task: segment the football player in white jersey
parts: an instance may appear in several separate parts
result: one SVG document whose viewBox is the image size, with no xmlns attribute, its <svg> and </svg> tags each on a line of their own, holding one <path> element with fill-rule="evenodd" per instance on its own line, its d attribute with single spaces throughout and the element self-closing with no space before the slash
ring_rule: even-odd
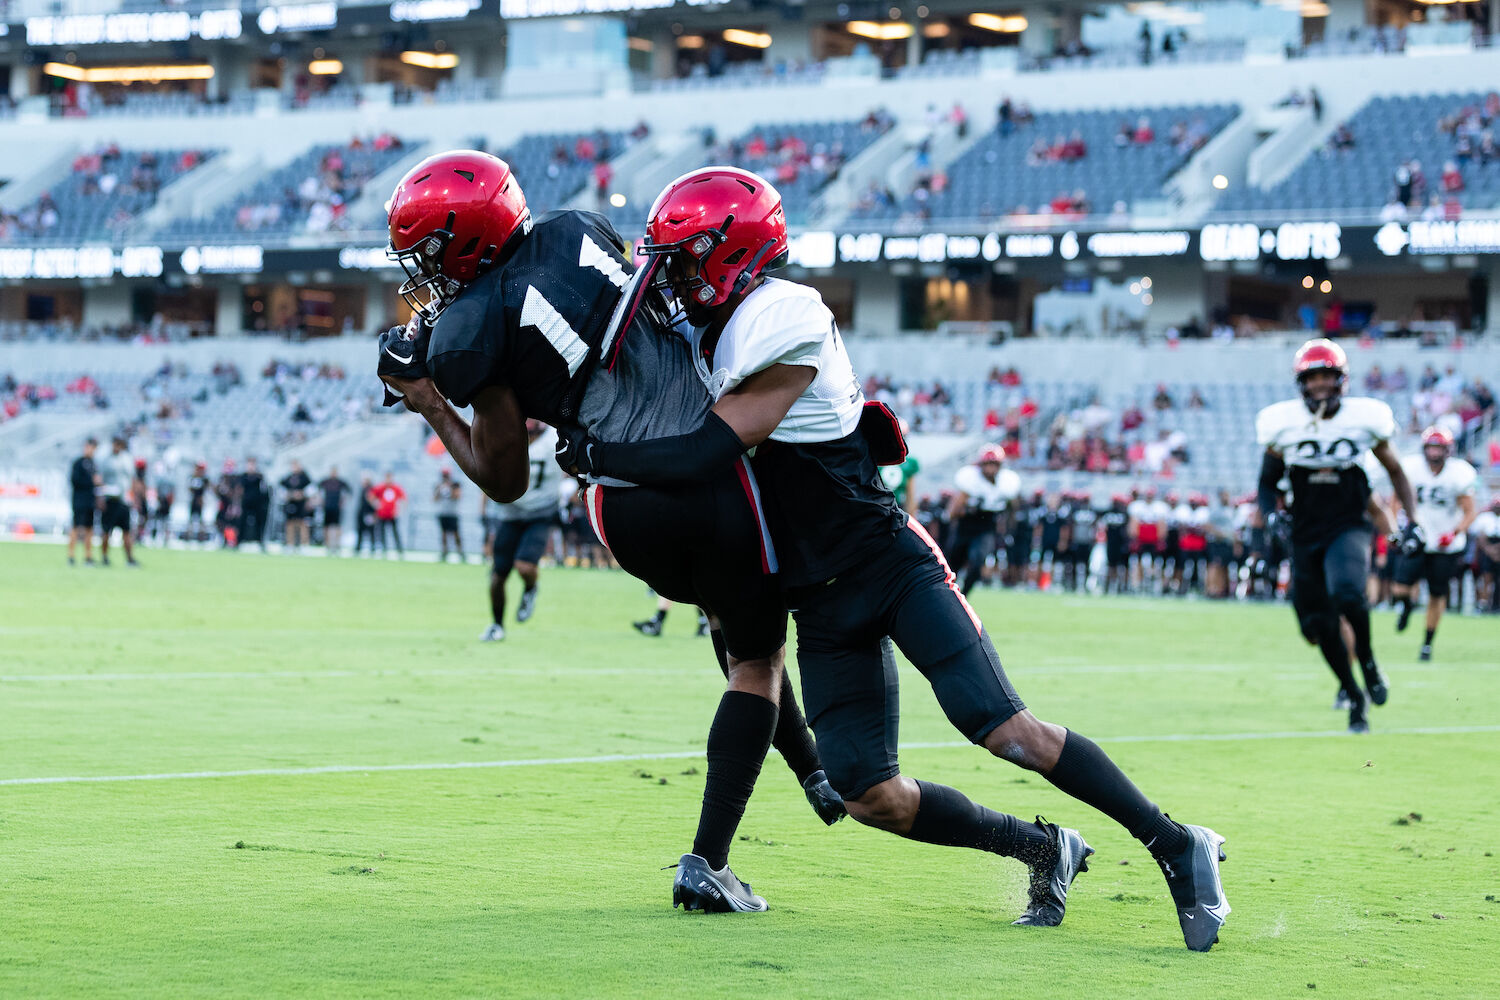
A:
<svg viewBox="0 0 1500 1000">
<path fill-rule="evenodd" d="M 1418 659 L 1430 661 L 1435 633 L 1447 604 L 1451 581 L 1457 576 L 1467 545 L 1467 532 L 1479 513 L 1475 500 L 1477 472 L 1465 459 L 1452 457 L 1454 439 L 1448 430 L 1436 426 L 1427 428 L 1422 434 L 1422 454 L 1409 456 L 1401 462 L 1416 494 L 1417 508 L 1416 519 L 1427 539 L 1423 550 L 1403 557 L 1397 566 L 1394 593 L 1400 604 L 1396 631 L 1406 630 L 1415 601 L 1415 586 L 1419 578 L 1427 583 L 1428 595 L 1425 636 Z"/>
<path fill-rule="evenodd" d="M 1282 500 L 1280 483 L 1285 477 L 1291 488 L 1292 601 L 1303 636 L 1318 647 L 1349 699 L 1349 731 L 1368 732 L 1367 699 L 1349 665 L 1349 651 L 1340 632 L 1339 618 L 1347 620 L 1353 631 L 1354 649 L 1371 702 L 1382 706 L 1388 699 L 1388 687 L 1372 652 L 1366 586 L 1374 531 L 1367 510 L 1372 489 L 1360 458 L 1370 450 L 1390 477 L 1392 488 L 1410 515 L 1417 510 L 1411 487 L 1389 440 L 1397 430 L 1390 406 L 1374 398 L 1342 396 L 1349 368 L 1344 350 L 1327 339 L 1316 339 L 1304 344 L 1295 356 L 1294 371 L 1302 396 L 1265 407 L 1256 418 L 1257 440 L 1265 450 L 1258 491 L 1258 514 L 1262 520 L 1276 512 Z M 1421 530 L 1414 523 L 1408 527 L 1402 543 L 1410 551 L 1420 550 Z"/>
<path fill-rule="evenodd" d="M 990 444 L 982 450 L 975 464 L 962 467 L 955 476 L 955 494 L 948 508 L 949 532 L 944 549 L 955 573 L 963 572 L 962 592 L 966 597 L 980 578 L 987 560 L 995 553 L 998 520 L 1021 493 L 1021 482 L 1018 474 L 1004 467 L 1004 451 L 999 445 Z"/>
<path fill-rule="evenodd" d="M 1011 686 L 990 639 L 932 539 L 902 511 L 880 477 L 880 465 L 899 463 L 906 449 L 891 413 L 866 403 L 831 312 L 812 288 L 762 275 L 785 256 L 788 244 L 780 195 L 763 179 L 747 171 L 716 167 L 694 171 L 673 182 L 654 204 L 642 251 L 661 261 L 669 286 L 698 330 L 694 343 L 715 405 L 695 432 L 626 443 L 602 443 L 560 427 L 563 467 L 641 483 L 695 481 L 733 467 L 750 450 L 781 564 L 780 581 L 795 620 L 804 697 L 828 776 L 856 820 L 916 841 L 981 850 L 1021 860 L 1031 871 L 1029 905 L 1018 924 L 1051 927 L 1063 919 L 1068 888 L 1092 851 L 1076 831 L 993 812 L 951 787 L 904 777 L 897 761 L 898 679 L 888 636 L 924 674 L 953 726 L 990 753 L 1041 774 L 1062 791 L 1099 809 L 1130 831 L 1158 862 L 1168 882 L 1188 948 L 1208 951 L 1229 911 L 1218 872 L 1224 838 L 1205 828 L 1179 825 L 1152 803 L 1092 740 L 1032 716 Z"/>
<path fill-rule="evenodd" d="M 1495 496 L 1491 501 L 1487 509 L 1476 518 L 1470 529 L 1476 540 L 1477 557 L 1476 580 L 1477 587 L 1476 608 L 1493 612 L 1500 611 L 1500 496 Z"/>
</svg>

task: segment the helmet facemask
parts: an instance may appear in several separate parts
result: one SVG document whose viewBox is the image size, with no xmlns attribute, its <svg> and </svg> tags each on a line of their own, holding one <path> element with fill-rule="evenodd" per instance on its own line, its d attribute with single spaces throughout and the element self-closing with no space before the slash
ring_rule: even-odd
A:
<svg viewBox="0 0 1500 1000">
<path fill-rule="evenodd" d="M 722 303 L 719 293 L 704 275 L 706 259 L 726 241 L 726 232 L 733 219 L 730 215 L 721 227 L 707 229 L 676 243 L 660 244 L 645 243 L 638 248 L 639 253 L 655 257 L 660 261 L 652 283 L 669 302 L 674 302 L 692 325 L 702 327 L 712 320 L 710 310 Z"/>
<path fill-rule="evenodd" d="M 1344 387 L 1347 381 L 1347 374 L 1341 369 L 1325 365 L 1320 365 L 1307 369 L 1297 375 L 1297 380 L 1302 397 L 1309 410 L 1318 417 L 1331 417 L 1339 408 Z M 1330 373 L 1334 378 L 1327 389 L 1316 390 L 1309 384 L 1319 373 Z"/>
<path fill-rule="evenodd" d="M 442 273 L 442 261 L 454 234 L 448 230 L 435 230 L 406 250 L 398 250 L 393 246 L 387 247 L 387 257 L 398 263 L 408 278 L 397 291 L 412 310 L 431 322 L 435 321 L 444 309 L 456 299 L 464 287 L 462 283 Z"/>
</svg>

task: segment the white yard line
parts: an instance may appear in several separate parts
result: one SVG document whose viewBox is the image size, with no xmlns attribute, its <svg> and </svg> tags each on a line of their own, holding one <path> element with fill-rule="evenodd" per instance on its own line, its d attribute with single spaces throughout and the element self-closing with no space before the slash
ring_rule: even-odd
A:
<svg viewBox="0 0 1500 1000">
<path fill-rule="evenodd" d="M 267 776 L 296 776 L 329 774 L 488 769 L 618 763 L 702 758 L 703 750 L 576 757 L 519 759 L 475 762 L 446 762 L 367 765 L 333 765 L 293 768 L 263 768 L 227 771 L 203 771 L 126 775 L 59 776 L 0 779 L 0 786 L 152 781 Z M 1264 741 L 1346 737 L 1346 732 L 1339 730 L 1198 734 L 1140 735 L 1100 738 L 1103 743 L 1203 742 Z M 1380 730 L 1378 735 L 1446 735 L 1500 733 L 1500 725 L 1414 727 Z M 916 742 L 904 744 L 905 749 L 940 749 L 966 747 L 972 745 L 962 741 Z"/>
</svg>

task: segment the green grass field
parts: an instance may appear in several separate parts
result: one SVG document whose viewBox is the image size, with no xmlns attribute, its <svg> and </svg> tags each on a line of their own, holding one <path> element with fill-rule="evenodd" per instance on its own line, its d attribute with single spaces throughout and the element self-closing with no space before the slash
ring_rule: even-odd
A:
<svg viewBox="0 0 1500 1000">
<path fill-rule="evenodd" d="M 1092 735 L 1177 819 L 1210 825 L 1228 837 L 1224 881 L 1234 912 L 1211 954 L 1186 952 L 1159 870 L 1121 829 L 1036 778 L 960 743 L 915 671 L 906 672 L 903 764 L 909 774 L 954 784 L 991 807 L 1079 827 L 1098 852 L 1056 930 L 1015 929 L 1025 881 L 1019 864 L 979 853 L 917 845 L 851 823 L 822 828 L 779 759 L 769 760 L 731 861 L 773 906 L 767 915 L 691 916 L 670 908 L 670 865 L 689 847 L 703 782 L 702 746 L 722 681 L 688 613 L 678 612 L 659 641 L 637 636 L 626 624 L 651 608 L 641 585 L 619 573 L 545 570 L 538 615 L 497 646 L 474 641 L 487 620 L 482 568 L 146 551 L 144 571 L 68 569 L 54 546 L 0 544 L 0 996 L 400 996 L 1051 997 L 1500 997 L 1500 621 L 1448 618 L 1431 665 L 1414 661 L 1421 632 L 1395 637 L 1389 615 L 1376 616 L 1377 645 L 1394 691 L 1365 739 L 1344 735 L 1332 681 L 1283 608 L 983 592 L 975 600 L 1022 695 L 1039 715 Z"/>
</svg>

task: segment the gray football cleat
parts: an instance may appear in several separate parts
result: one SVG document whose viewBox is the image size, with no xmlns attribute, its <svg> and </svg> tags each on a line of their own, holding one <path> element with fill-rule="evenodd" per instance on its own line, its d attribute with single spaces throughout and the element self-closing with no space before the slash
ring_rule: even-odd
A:
<svg viewBox="0 0 1500 1000">
<path fill-rule="evenodd" d="M 1065 914 L 1067 894 L 1073 881 L 1079 873 L 1088 871 L 1087 858 L 1096 852 L 1086 844 L 1079 831 L 1057 827 L 1038 816 L 1036 822 L 1048 832 L 1049 851 L 1030 866 L 1029 905 L 1023 914 L 1012 923 L 1018 926 L 1051 927 L 1060 924 Z"/>
<path fill-rule="evenodd" d="M 824 771 L 820 769 L 810 774 L 802 784 L 808 801 L 818 816 L 826 825 L 831 826 L 847 815 L 846 807 L 841 797 L 831 786 Z"/>
<path fill-rule="evenodd" d="M 1189 846 L 1174 858 L 1157 858 L 1171 892 L 1186 945 L 1191 951 L 1207 951 L 1218 941 L 1218 933 L 1231 911 L 1222 887 L 1218 863 L 1227 859 L 1223 847 L 1226 839 L 1210 829 L 1198 826 L 1183 825 L 1191 840 Z"/>
<path fill-rule="evenodd" d="M 485 642 L 492 642 L 505 640 L 505 631 L 501 625 L 497 624 L 492 624 L 481 634 L 480 641 Z"/>
<path fill-rule="evenodd" d="M 698 910 L 706 912 L 763 912 L 769 908 L 766 900 L 752 892 L 750 885 L 741 882 L 727 865 L 718 871 L 712 869 L 703 857 L 688 853 L 681 856 L 674 881 L 673 892 L 674 909 L 680 905 L 687 911 Z"/>
<path fill-rule="evenodd" d="M 516 613 L 516 622 L 525 623 L 534 613 L 538 590 L 537 586 L 524 590 L 521 596 Z"/>
<path fill-rule="evenodd" d="M 1385 676 L 1375 661 L 1371 660 L 1368 664 L 1362 664 L 1363 680 L 1370 699 L 1376 706 L 1383 706 L 1388 700 L 1389 690 Z"/>
</svg>

